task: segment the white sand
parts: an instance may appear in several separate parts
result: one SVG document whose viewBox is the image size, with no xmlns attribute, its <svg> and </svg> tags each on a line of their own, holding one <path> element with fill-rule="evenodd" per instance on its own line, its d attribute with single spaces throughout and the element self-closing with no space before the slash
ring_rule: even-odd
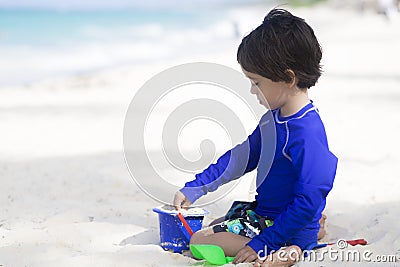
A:
<svg viewBox="0 0 400 267">
<path fill-rule="evenodd" d="M 122 149 L 122 129 L 126 109 L 137 88 L 153 75 L 167 67 L 196 60 L 216 62 L 237 68 L 235 54 L 237 42 L 233 41 L 220 53 L 180 58 L 174 61 L 136 67 L 123 67 L 64 80 L 50 80 L 16 88 L 0 88 L 0 95 L 0 266 L 189 266 L 197 262 L 184 256 L 163 251 L 158 245 L 158 220 L 152 208 L 160 205 L 141 191 L 130 177 L 125 164 Z M 359 250 L 369 249 L 374 254 L 400 254 L 400 180 L 399 150 L 400 116 L 400 21 L 389 22 L 373 13 L 359 14 L 353 11 L 335 10 L 320 8 L 296 10 L 296 14 L 305 17 L 314 27 L 323 46 L 325 73 L 316 87 L 310 91 L 311 97 L 319 107 L 326 126 L 331 147 L 340 159 L 334 190 L 330 193 L 326 212 L 328 219 L 328 234 L 323 241 L 334 241 L 340 238 L 366 238 L 370 245 Z M 211 214 L 206 217 L 206 223 L 223 214 L 234 199 L 247 199 L 250 180 L 245 178 L 227 197 L 207 207 Z M 265 12 L 259 8 L 242 10 L 235 13 L 241 29 L 256 26 Z M 298 266 L 323 266 L 340 265 L 351 266 L 356 263 L 333 262 L 328 259 L 319 263 L 301 262 Z M 400 266 L 398 262 L 381 266 Z"/>
</svg>

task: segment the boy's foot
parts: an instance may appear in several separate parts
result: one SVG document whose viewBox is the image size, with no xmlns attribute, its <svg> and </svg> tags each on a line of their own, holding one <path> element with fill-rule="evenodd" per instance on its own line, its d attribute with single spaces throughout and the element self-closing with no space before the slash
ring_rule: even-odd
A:
<svg viewBox="0 0 400 267">
<path fill-rule="evenodd" d="M 328 217 L 324 214 L 322 214 L 322 216 L 320 220 L 319 221 L 320 225 L 320 229 L 318 233 L 318 240 L 322 239 L 326 235 L 325 222 L 327 218 Z"/>
<path fill-rule="evenodd" d="M 264 261 L 259 260 L 261 259 L 256 260 L 255 264 L 253 265 L 256 267 L 287 267 L 292 266 L 301 259 L 302 253 L 302 251 L 298 246 L 294 245 L 288 247 L 279 249 L 278 251 L 271 255 L 267 257 L 268 258 Z"/>
</svg>

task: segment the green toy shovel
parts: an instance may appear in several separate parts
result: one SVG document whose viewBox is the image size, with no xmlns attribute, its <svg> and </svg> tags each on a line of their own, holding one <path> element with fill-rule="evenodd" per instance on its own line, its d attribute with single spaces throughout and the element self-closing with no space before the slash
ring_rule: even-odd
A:
<svg viewBox="0 0 400 267">
<path fill-rule="evenodd" d="M 209 263 L 215 265 L 223 265 L 232 262 L 234 259 L 234 257 L 226 257 L 222 248 L 216 245 L 202 244 L 190 244 L 190 249 L 194 257 L 198 259 L 203 259 L 207 261 Z"/>
</svg>

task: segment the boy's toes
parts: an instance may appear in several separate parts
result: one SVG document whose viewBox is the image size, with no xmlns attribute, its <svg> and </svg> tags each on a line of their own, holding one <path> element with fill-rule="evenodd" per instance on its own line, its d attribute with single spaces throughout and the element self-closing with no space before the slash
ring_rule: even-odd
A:
<svg viewBox="0 0 400 267">
<path fill-rule="evenodd" d="M 318 233 L 318 240 L 319 240 L 325 237 L 326 233 L 326 230 L 324 228 L 320 228 L 319 232 Z"/>
<path fill-rule="evenodd" d="M 323 227 L 324 227 L 326 219 L 327 219 L 327 216 L 324 214 L 322 214 L 322 216 L 319 221 L 319 222 L 322 228 Z"/>
<path fill-rule="evenodd" d="M 322 214 L 322 216 L 320 220 L 319 219 L 320 229 L 318 233 L 318 240 L 323 239 L 321 238 L 325 237 L 326 233 L 325 226 L 325 222 L 327 218 L 328 217 L 324 214 Z"/>
</svg>

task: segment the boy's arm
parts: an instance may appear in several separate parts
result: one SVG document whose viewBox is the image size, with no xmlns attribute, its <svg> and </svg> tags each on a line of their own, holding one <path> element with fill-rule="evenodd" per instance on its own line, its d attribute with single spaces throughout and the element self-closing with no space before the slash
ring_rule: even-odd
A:
<svg viewBox="0 0 400 267">
<path fill-rule="evenodd" d="M 240 177 L 246 173 L 255 169 L 258 164 L 261 148 L 261 140 L 260 127 L 258 126 L 249 137 L 242 143 L 229 150 L 218 159 L 216 163 L 211 165 L 201 173 L 195 175 L 196 179 L 186 183 L 184 187 L 180 190 L 186 197 L 192 203 L 202 196 L 217 189 L 221 185 Z"/>
<path fill-rule="evenodd" d="M 316 213 L 324 202 L 328 194 L 332 187 L 336 171 L 337 159 L 329 150 L 326 142 L 325 135 L 317 134 L 307 134 L 294 139 L 290 145 L 289 143 L 288 151 L 291 158 L 294 168 L 298 175 L 298 179 L 294 186 L 294 192 L 295 196 L 293 201 L 287 208 L 287 209 L 276 218 L 273 225 L 263 230 L 260 235 L 255 237 L 247 244 L 256 252 L 262 251 L 259 255 L 264 256 L 264 250 L 267 246 L 267 253 L 278 249 L 303 228 L 311 223 Z"/>
</svg>

